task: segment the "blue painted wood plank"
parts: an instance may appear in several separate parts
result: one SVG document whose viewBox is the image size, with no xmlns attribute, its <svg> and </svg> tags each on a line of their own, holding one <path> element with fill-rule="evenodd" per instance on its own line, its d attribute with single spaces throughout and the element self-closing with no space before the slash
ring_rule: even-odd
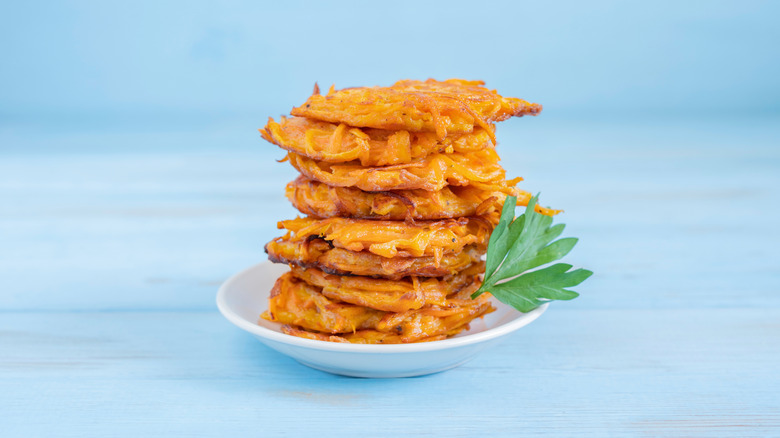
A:
<svg viewBox="0 0 780 438">
<path fill-rule="evenodd" d="M 171 434 L 197 436 L 248 434 L 268 436 L 363 436 L 370 431 L 380 436 L 515 436 L 532 433 L 553 436 L 599 436 L 605 433 L 656 436 L 771 436 L 780 433 L 780 381 L 777 376 L 780 309 L 577 310 L 555 305 L 540 319 L 466 365 L 441 374 L 413 379 L 375 380 L 343 378 L 308 369 L 267 348 L 214 313 L 112 312 L 3 314 L 0 323 L 0 420 L 8 436 L 127 436 Z"/>
</svg>

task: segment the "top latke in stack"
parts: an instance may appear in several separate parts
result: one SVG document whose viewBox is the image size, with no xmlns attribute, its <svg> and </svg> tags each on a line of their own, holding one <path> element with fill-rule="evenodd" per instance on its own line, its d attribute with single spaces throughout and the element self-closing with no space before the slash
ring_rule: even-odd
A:
<svg viewBox="0 0 780 438">
<path fill-rule="evenodd" d="M 482 257 L 506 195 L 514 195 L 527 202 L 531 195 L 514 188 L 520 178 L 507 180 L 495 151 L 494 122 L 540 112 L 542 106 L 514 98 L 504 98 L 477 81 L 450 80 L 400 81 L 390 87 L 347 88 L 321 95 L 317 87 L 305 104 L 290 111 L 293 117 L 270 122 L 260 131 L 264 139 L 288 151 L 287 159 L 302 175 L 287 185 L 287 198 L 307 217 L 281 221 L 278 226 L 288 232 L 265 245 L 271 261 L 290 264 L 292 270 L 278 279 L 272 290 L 268 310 L 261 317 L 284 324 L 284 333 L 320 340 L 360 343 L 405 343 L 443 339 L 467 328 L 470 321 L 493 310 L 486 293 L 473 301 L 470 296 L 479 287 L 484 269 Z M 544 215 L 557 212 L 537 207 Z"/>
</svg>

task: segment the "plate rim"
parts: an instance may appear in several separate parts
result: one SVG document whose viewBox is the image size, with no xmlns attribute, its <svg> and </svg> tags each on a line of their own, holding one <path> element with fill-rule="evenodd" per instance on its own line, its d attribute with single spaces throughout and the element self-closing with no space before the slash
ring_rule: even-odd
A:
<svg viewBox="0 0 780 438">
<path fill-rule="evenodd" d="M 230 322 L 240 328 L 258 337 L 290 346 L 326 351 L 365 354 L 412 353 L 434 351 L 458 348 L 481 343 L 496 339 L 509 334 L 531 323 L 547 310 L 549 303 L 545 303 L 539 307 L 507 323 L 476 333 L 442 340 L 418 343 L 400 344 L 362 344 L 342 343 L 310 339 L 289 335 L 271 330 L 256 323 L 251 322 L 234 312 L 227 303 L 227 296 L 232 285 L 240 278 L 264 266 L 274 265 L 269 261 L 264 261 L 248 267 L 229 277 L 220 287 L 217 293 L 216 304 L 221 314 Z"/>
</svg>

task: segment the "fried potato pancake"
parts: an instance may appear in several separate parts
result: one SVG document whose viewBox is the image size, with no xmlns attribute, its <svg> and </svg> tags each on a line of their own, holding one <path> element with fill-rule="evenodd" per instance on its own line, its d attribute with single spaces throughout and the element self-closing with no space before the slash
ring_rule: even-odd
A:
<svg viewBox="0 0 780 438">
<path fill-rule="evenodd" d="M 513 195 L 517 197 L 518 206 L 526 206 L 531 197 L 531 193 L 515 189 L 514 185 L 519 179 L 508 181 L 500 185 L 483 184 L 464 186 L 447 186 L 438 191 L 414 190 L 403 190 L 376 192 L 368 192 L 350 187 L 332 187 L 318 181 L 301 176 L 286 186 L 286 196 L 299 211 L 305 214 L 323 218 L 334 217 L 346 217 L 366 219 L 405 220 L 434 220 L 470 216 L 486 215 L 501 211 L 506 195 Z M 551 209 L 537 205 L 535 209 L 539 213 L 553 216 L 561 211 Z"/>
<path fill-rule="evenodd" d="M 385 333 L 374 330 L 362 330 L 351 333 L 336 335 L 332 335 L 314 332 L 306 330 L 289 325 L 283 325 L 281 329 L 283 333 L 290 335 L 309 339 L 333 342 L 345 343 L 368 344 L 393 344 L 404 343 L 401 336 L 390 333 Z M 414 343 L 423 342 L 428 342 L 445 339 L 458 333 L 468 328 L 468 325 L 462 325 L 442 335 L 426 337 L 415 340 Z"/>
<path fill-rule="evenodd" d="M 294 277 L 293 272 L 287 272 L 277 279 L 271 291 L 268 310 L 260 316 L 265 319 L 282 323 L 297 325 L 316 331 L 330 333 L 343 333 L 363 329 L 375 329 L 387 312 L 371 309 L 365 307 L 335 302 L 330 300 L 320 293 L 320 289 Z"/>
<path fill-rule="evenodd" d="M 466 288 L 471 286 L 472 292 L 476 291 L 475 284 L 479 284 L 478 275 L 484 272 L 484 262 L 478 262 L 459 273 L 442 278 L 430 278 L 408 277 L 401 280 L 392 280 L 358 276 L 349 276 L 329 274 L 314 268 L 305 269 L 297 266 L 292 267 L 293 276 L 311 285 L 321 288 L 320 293 L 330 299 L 390 312 L 402 312 L 419 309 L 426 305 L 445 306 L 447 296 L 455 294 Z"/>
<path fill-rule="evenodd" d="M 458 153 L 444 154 L 432 154 L 420 160 L 405 164 L 381 167 L 362 167 L 359 162 L 335 164 L 319 161 L 291 152 L 287 156 L 293 166 L 301 173 L 309 178 L 337 187 L 355 187 L 365 191 L 379 191 L 421 189 L 431 191 L 438 191 L 449 185 L 463 186 L 478 183 L 504 184 L 505 172 L 498 162 L 500 158 L 492 148 L 465 154 Z"/>
<path fill-rule="evenodd" d="M 321 288 L 307 283 L 295 277 L 291 271 L 281 276 L 276 282 L 271 292 L 268 310 L 260 316 L 266 320 L 299 327 L 330 335 L 350 333 L 354 336 L 360 331 L 365 330 L 394 335 L 395 342 L 413 342 L 432 337 L 453 334 L 458 328 L 463 328 L 475 318 L 494 310 L 489 300 L 489 294 L 483 294 L 479 298 L 472 300 L 465 294 L 470 292 L 464 289 L 453 297 L 446 300 L 444 305 L 430 305 L 419 309 L 395 313 L 334 301 L 321 294 Z M 364 336 L 364 339 L 377 339 L 377 336 Z"/>
<path fill-rule="evenodd" d="M 356 251 L 367 251 L 385 258 L 433 256 L 435 260 L 441 261 L 443 255 L 461 251 L 468 245 L 475 245 L 480 252 L 485 249 L 494 224 L 484 217 L 473 217 L 435 221 L 419 221 L 414 224 L 397 221 L 371 220 L 341 218 L 337 217 L 324 219 L 307 217 L 280 221 L 277 226 L 290 232 L 283 239 L 298 242 L 314 238 L 323 238 L 336 247 Z"/>
<path fill-rule="evenodd" d="M 367 128 L 362 129 L 341 124 L 336 124 L 298 117 L 288 118 L 282 117 L 280 124 L 269 118 L 267 126 L 259 131 L 264 139 L 286 150 L 319 161 L 334 163 L 357 161 L 363 166 L 384 166 L 408 163 L 434 153 L 472 152 L 496 146 L 491 137 L 493 125 L 490 132 L 478 127 L 470 133 L 438 139 L 435 133 L 427 132 L 391 131 Z"/>
<path fill-rule="evenodd" d="M 415 132 L 435 132 L 440 140 L 452 134 L 472 132 L 476 125 L 488 131 L 490 123 L 526 115 L 537 115 L 543 106 L 516 98 L 506 98 L 483 86 L 485 82 L 454 79 L 443 81 L 430 80 L 424 81 L 406 80 L 400 81 L 389 87 L 367 87 L 347 88 L 336 91 L 332 87 L 326 96 L 320 95 L 316 85 L 314 94 L 301 106 L 291 110 L 292 115 L 316 119 L 333 123 L 344 123 L 350 126 L 374 128 L 388 130 L 405 130 Z"/>
<path fill-rule="evenodd" d="M 484 252 L 471 245 L 458 252 L 442 255 L 439 261 L 432 256 L 414 257 L 399 257 L 387 258 L 365 251 L 357 252 L 335 247 L 323 239 L 309 239 L 301 241 L 292 241 L 287 238 L 279 237 L 268 243 L 265 248 L 270 260 L 275 263 L 291 264 L 305 268 L 316 268 L 331 274 L 368 276 L 398 280 L 406 276 L 441 277 L 454 274 L 479 261 Z"/>
</svg>

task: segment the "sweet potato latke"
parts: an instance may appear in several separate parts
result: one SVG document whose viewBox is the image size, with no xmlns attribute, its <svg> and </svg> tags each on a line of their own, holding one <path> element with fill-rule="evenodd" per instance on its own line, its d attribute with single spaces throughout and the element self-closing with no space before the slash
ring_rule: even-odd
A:
<svg viewBox="0 0 780 438">
<path fill-rule="evenodd" d="M 319 238 L 294 241 L 283 237 L 279 237 L 266 244 L 265 248 L 271 262 L 282 263 L 308 268 L 315 268 L 331 274 L 365 276 L 399 280 L 406 276 L 437 277 L 452 275 L 479 261 L 484 252 L 473 245 L 467 246 L 461 251 L 442 255 L 438 261 L 434 256 L 412 257 L 399 257 L 387 258 L 365 251 L 357 252 L 335 247 L 327 241 Z"/>
<path fill-rule="evenodd" d="M 366 191 L 379 191 L 421 189 L 431 191 L 441 190 L 448 185 L 464 186 L 474 183 L 488 183 L 495 185 L 504 183 L 505 171 L 498 163 L 498 155 L 491 149 L 465 154 L 458 153 L 444 154 L 433 154 L 412 163 L 380 167 L 363 167 L 357 162 L 336 164 L 318 161 L 290 152 L 287 157 L 292 165 L 301 173 L 309 178 L 337 187 L 353 187 Z"/>
<path fill-rule="evenodd" d="M 394 280 L 331 274 L 312 268 L 293 267 L 291 271 L 295 277 L 311 285 L 320 287 L 322 294 L 331 299 L 390 312 L 400 312 L 419 309 L 426 305 L 445 306 L 447 296 L 456 294 L 465 288 L 475 291 L 479 284 L 478 276 L 484 269 L 484 263 L 478 262 L 455 274 L 442 278 L 421 278 L 413 276 L 402 280 Z"/>
<path fill-rule="evenodd" d="M 495 147 L 491 133 L 481 128 L 459 136 L 440 139 L 433 132 L 392 131 L 351 127 L 344 124 L 335 124 L 299 117 L 283 118 L 280 124 L 269 118 L 268 124 L 260 132 L 264 139 L 284 149 L 315 160 L 333 163 L 357 161 L 363 166 L 384 166 L 408 163 L 434 153 L 470 152 Z"/>
<path fill-rule="evenodd" d="M 488 297 L 471 300 L 467 294 L 469 289 L 464 289 L 463 293 L 444 300 L 441 305 L 430 304 L 420 309 L 397 312 L 387 312 L 331 299 L 322 294 L 322 288 L 295 277 L 294 273 L 290 271 L 279 278 L 271 292 L 268 311 L 262 315 L 266 319 L 326 334 L 350 334 L 354 336 L 366 329 L 369 338 L 383 334 L 395 336 L 402 342 L 415 342 L 429 337 L 453 334 L 465 328 L 471 320 L 492 310 Z M 380 343 L 387 341 L 374 341 Z"/>
<path fill-rule="evenodd" d="M 514 188 L 515 180 L 503 182 L 499 184 L 485 184 L 462 186 L 446 186 L 439 191 L 413 190 L 402 190 L 375 192 L 367 192 L 351 187 L 333 187 L 300 175 L 296 180 L 287 185 L 286 194 L 291 203 L 302 213 L 318 217 L 344 217 L 393 220 L 432 220 L 473 216 L 489 215 L 501 210 L 506 195 L 515 195 L 518 199 L 518 205 L 526 206 L 532 194 Z M 536 212 L 547 215 L 556 215 L 559 211 L 536 205 Z"/>
<path fill-rule="evenodd" d="M 278 222 L 278 228 L 287 229 L 290 233 L 284 238 L 300 242 L 313 238 L 321 238 L 327 240 L 334 246 L 352 251 L 366 251 L 386 258 L 434 256 L 438 261 L 445 254 L 461 251 L 466 245 L 474 245 L 482 250 L 486 248 L 490 233 L 494 226 L 489 220 L 483 217 L 475 217 L 443 220 L 439 221 L 419 221 L 413 224 L 397 221 L 351 219 L 338 217 L 325 219 L 307 217 Z"/>
<path fill-rule="evenodd" d="M 519 99 L 501 96 L 478 80 L 420 81 L 405 80 L 388 87 L 347 88 L 321 95 L 317 86 L 307 101 L 278 122 L 271 119 L 260 132 L 263 138 L 287 151 L 287 159 L 302 175 L 287 185 L 286 196 L 306 217 L 279 221 L 278 227 L 288 232 L 268 243 L 265 248 L 271 262 L 288 264 L 292 268 L 275 282 L 264 319 L 280 323 L 283 333 L 320 341 L 381 344 L 437 341 L 467 330 L 471 321 L 494 310 L 487 293 L 473 300 L 470 295 L 480 287 L 484 271 L 483 257 L 507 194 L 518 197 L 518 204 L 526 204 L 532 195 L 515 187 L 522 178 L 507 180 L 495 149 L 495 123 L 512 117 L 538 114 L 542 106 Z M 536 206 L 540 214 L 554 215 L 558 211 Z"/>
<path fill-rule="evenodd" d="M 367 87 L 347 88 L 337 91 L 332 88 L 324 97 L 315 86 L 315 92 L 303 105 L 292 110 L 291 115 L 359 127 L 368 127 L 389 130 L 398 130 L 435 132 L 442 139 L 450 135 L 472 132 L 476 126 L 489 130 L 489 123 L 526 115 L 536 115 L 542 110 L 541 105 L 528 102 L 522 99 L 501 97 L 496 91 L 485 88 L 483 81 L 468 81 L 456 79 L 440 81 L 430 79 L 426 81 L 403 80 L 389 87 Z"/>
</svg>

